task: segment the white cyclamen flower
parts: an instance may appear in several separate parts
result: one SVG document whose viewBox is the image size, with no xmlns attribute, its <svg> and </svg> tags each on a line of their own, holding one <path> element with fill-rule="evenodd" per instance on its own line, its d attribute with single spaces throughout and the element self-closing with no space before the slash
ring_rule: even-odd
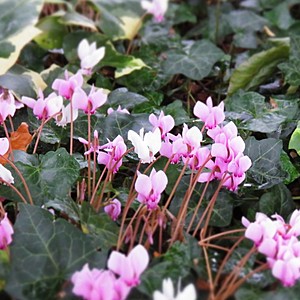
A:
<svg viewBox="0 0 300 300">
<path fill-rule="evenodd" d="M 147 132 L 144 136 L 144 128 L 142 128 L 138 134 L 132 130 L 128 130 L 128 138 L 132 143 L 135 149 L 133 150 L 136 152 L 142 163 L 150 163 L 155 160 L 154 154 L 155 155 L 159 150 L 160 152 L 162 142 L 161 141 L 161 136 L 160 129 L 158 128 L 153 132 Z"/>
<path fill-rule="evenodd" d="M 102 47 L 97 49 L 96 46 L 96 41 L 91 44 L 88 43 L 87 39 L 83 39 L 79 44 L 77 49 L 78 55 L 81 61 L 81 68 L 85 70 L 90 70 L 101 61 L 105 54 L 105 47 Z"/>
<path fill-rule="evenodd" d="M 187 285 L 182 291 L 178 291 L 180 290 L 178 288 L 177 296 L 175 296 L 174 291 L 172 280 L 169 278 L 163 280 L 162 288 L 162 292 L 160 291 L 155 291 L 153 295 L 153 300 L 196 300 L 196 291 L 194 285 L 192 284 Z"/>
</svg>

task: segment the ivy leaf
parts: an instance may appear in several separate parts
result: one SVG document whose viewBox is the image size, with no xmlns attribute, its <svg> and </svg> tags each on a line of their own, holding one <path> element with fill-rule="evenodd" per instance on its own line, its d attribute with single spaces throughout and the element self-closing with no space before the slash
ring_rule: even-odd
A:
<svg viewBox="0 0 300 300">
<path fill-rule="evenodd" d="M 14 227 L 14 241 L 10 248 L 11 254 L 11 270 L 7 280 L 6 290 L 13 298 L 28 300 L 49 299 L 55 299 L 64 281 L 68 279 L 72 273 L 82 268 L 85 263 L 89 263 L 90 266 L 104 267 L 105 261 L 105 255 L 100 255 L 92 244 L 88 237 L 71 224 L 62 219 L 53 221 L 53 216 L 47 211 L 35 206 L 20 204 L 18 217 Z"/>
<path fill-rule="evenodd" d="M 248 170 L 247 175 L 258 184 L 258 188 L 269 188 L 276 184 L 280 183 L 284 181 L 286 177 L 286 173 L 282 169 L 280 161 L 280 157 L 282 150 L 282 141 L 274 138 L 269 138 L 258 141 L 253 137 L 249 137 L 245 143 L 246 145 L 244 153 L 249 156 L 252 161 L 252 167 Z"/>
<path fill-rule="evenodd" d="M 271 48 L 265 51 L 260 52 L 252 56 L 246 61 L 237 67 L 232 74 L 229 85 L 228 90 L 228 95 L 231 95 L 240 89 L 250 90 L 256 87 L 267 79 L 272 74 L 279 64 L 288 58 L 289 46 L 283 43 L 283 44 Z"/>
<path fill-rule="evenodd" d="M 213 65 L 221 59 L 225 55 L 222 51 L 213 44 L 207 40 L 202 40 L 194 43 L 190 46 L 186 46 L 183 50 L 171 50 L 166 53 L 167 58 L 162 64 L 163 69 L 166 74 L 171 75 L 182 74 L 194 80 L 200 80 L 209 75 L 212 69 Z"/>
<path fill-rule="evenodd" d="M 60 198 L 65 198 L 73 184 L 79 175 L 79 164 L 63 147 L 54 152 L 52 151 L 47 152 L 46 155 L 37 158 L 37 155 L 30 155 L 20 151 L 15 151 L 14 154 L 15 164 L 24 178 L 32 195 L 33 201 L 36 205 L 41 205 L 51 199 Z M 7 187 L 4 187 L 0 192 L 2 196 L 6 197 L 11 200 L 20 201 L 19 196 L 13 191 Z M 26 192 L 23 183 L 19 180 L 15 180 L 15 187 L 26 197 Z M 15 179 L 19 178 L 17 173 L 12 168 L 11 170 Z"/>
<path fill-rule="evenodd" d="M 291 138 L 290 139 L 288 148 L 291 149 L 295 150 L 298 154 L 299 156 L 300 154 L 300 122 L 298 122 L 297 127 L 292 134 Z"/>
<path fill-rule="evenodd" d="M 271 191 L 268 192 L 263 194 L 260 198 L 259 203 L 259 211 L 266 214 L 270 216 L 271 215 L 275 213 L 277 213 L 283 217 L 285 219 L 292 213 L 295 208 L 295 204 L 294 203 L 290 192 L 287 187 L 283 184 L 282 183 L 272 187 Z"/>
</svg>

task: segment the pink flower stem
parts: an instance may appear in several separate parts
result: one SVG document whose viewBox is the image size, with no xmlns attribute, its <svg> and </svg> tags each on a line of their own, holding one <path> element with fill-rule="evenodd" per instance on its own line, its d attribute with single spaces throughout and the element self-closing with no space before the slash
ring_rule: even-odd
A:
<svg viewBox="0 0 300 300">
<path fill-rule="evenodd" d="M 74 127 L 73 114 L 72 97 L 70 99 L 70 115 L 71 119 L 70 126 L 70 154 L 72 157 L 73 153 L 73 141 Z"/>
<path fill-rule="evenodd" d="M 215 286 L 214 286 L 212 273 L 210 265 L 209 258 L 207 251 L 207 248 L 205 246 L 201 248 L 203 249 L 206 266 L 208 277 L 210 293 L 210 297 L 211 299 L 215 299 L 214 292 Z"/>
<path fill-rule="evenodd" d="M 14 125 L 12 119 L 12 118 L 9 114 L 8 117 L 10 124 L 11 130 L 12 132 L 16 130 L 14 130 Z"/>
<path fill-rule="evenodd" d="M 26 200 L 17 188 L 11 184 L 7 182 L 2 179 L 0 179 L 0 182 L 3 183 L 13 189 L 18 195 L 25 204 L 27 204 L 27 201 Z"/>
<path fill-rule="evenodd" d="M 10 140 L 10 138 L 7 127 L 5 123 L 6 122 L 3 122 L 3 126 L 6 138 L 9 140 Z"/>
<path fill-rule="evenodd" d="M 219 183 L 219 184 L 209 203 L 202 216 L 198 224 L 200 223 L 201 224 L 205 216 L 206 218 L 205 223 L 203 229 L 203 238 L 204 236 L 205 238 L 208 227 L 208 226 L 213 210 L 213 209 L 219 193 L 222 187 L 224 182 L 228 179 L 226 176 L 228 174 L 224 174 L 224 176 Z"/>
<path fill-rule="evenodd" d="M 144 243 L 143 242 L 143 238 L 146 230 L 146 228 L 148 225 L 149 220 L 152 213 L 151 209 L 148 213 L 148 214 L 144 221 L 144 225 L 140 234 L 139 243 L 140 244 Z"/>
<path fill-rule="evenodd" d="M 28 196 L 30 204 L 32 205 L 34 204 L 33 201 L 29 188 L 22 174 L 19 170 L 15 165 L 15 164 L 8 159 L 2 155 L 0 155 L 1 158 L 3 159 L 13 168 L 20 178 L 24 186 L 24 188 Z M 27 201 L 26 202 L 27 204 Z"/>
<path fill-rule="evenodd" d="M 226 278 L 222 283 L 221 287 L 217 294 L 220 298 L 217 299 L 228 299 L 224 297 L 224 294 L 227 294 L 229 291 L 229 294 L 233 293 L 232 286 L 235 286 L 235 282 L 238 277 L 240 273 L 241 268 L 245 265 L 251 256 L 256 250 L 256 246 L 253 246 L 249 251 L 239 262 L 234 268 L 232 271 Z M 216 279 L 220 279 L 220 275 L 216 278 Z M 215 279 L 215 284 L 219 283 Z M 225 262 L 225 264 L 228 260 L 228 257 Z M 228 256 L 228 252 L 226 256 L 227 257 Z M 221 272 L 219 273 L 219 269 L 218 272 L 219 275 Z M 230 252 L 231 256 L 232 252 Z"/>
<path fill-rule="evenodd" d="M 144 216 L 145 211 L 141 209 L 139 209 L 139 215 L 138 213 L 137 218 L 133 232 L 133 234 L 131 238 L 129 249 L 129 251 L 133 248 L 134 244 L 135 241 L 138 233 L 138 230 L 140 226 L 141 221 Z M 130 225 L 133 223 L 129 224 Z"/>
<path fill-rule="evenodd" d="M 104 175 L 107 169 L 107 167 L 105 167 L 102 172 L 93 191 L 93 192 L 92 196 L 90 200 L 90 204 L 95 207 L 95 205 L 93 205 L 95 200 L 96 194 L 101 182 Z"/>
<path fill-rule="evenodd" d="M 91 155 L 92 154 L 88 153 L 88 166 L 87 183 L 88 195 L 88 199 L 90 199 L 91 195 Z M 91 146 L 91 114 L 89 110 L 87 114 L 88 122 L 88 144 L 90 148 Z"/>
<path fill-rule="evenodd" d="M 97 212 L 98 212 L 101 206 L 102 202 L 106 187 L 108 183 L 110 178 L 111 178 L 112 171 L 108 170 L 107 174 L 102 187 L 100 195 L 97 200 L 97 202 L 95 206 L 97 208 L 95 208 Z"/>
</svg>

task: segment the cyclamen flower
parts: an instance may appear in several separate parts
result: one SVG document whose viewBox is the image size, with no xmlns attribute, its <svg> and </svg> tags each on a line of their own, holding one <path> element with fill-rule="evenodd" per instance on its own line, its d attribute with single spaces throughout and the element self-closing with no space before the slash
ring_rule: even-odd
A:
<svg viewBox="0 0 300 300">
<path fill-rule="evenodd" d="M 100 149 L 98 134 L 98 132 L 96 129 L 94 132 L 94 137 L 93 141 L 89 144 L 89 142 L 83 138 L 79 137 L 78 140 L 82 143 L 88 147 L 88 150 L 83 154 L 86 155 L 87 155 L 91 153 L 98 153 L 98 152 Z"/>
<path fill-rule="evenodd" d="M 116 279 L 114 275 L 111 271 L 105 270 L 94 269 L 90 270 L 88 264 L 85 264 L 81 271 L 77 271 L 72 275 L 71 280 L 74 286 L 72 292 L 76 295 L 81 297 L 86 300 L 115 300 L 115 296 L 114 285 Z"/>
<path fill-rule="evenodd" d="M 117 112 L 123 113 L 126 114 L 130 114 L 130 113 L 126 108 L 122 109 L 123 108 L 119 105 L 117 109 L 118 110 L 115 110 L 112 108 L 111 107 L 107 109 L 107 113 L 108 115 L 116 111 Z"/>
<path fill-rule="evenodd" d="M 102 89 L 98 89 L 96 90 L 93 85 L 90 92 L 88 96 L 84 90 L 79 87 L 76 88 L 72 98 L 72 103 L 74 108 L 83 110 L 86 114 L 91 113 L 89 114 L 94 114 L 97 108 L 101 107 L 107 100 L 107 96 L 103 91 Z"/>
<path fill-rule="evenodd" d="M 209 129 L 215 128 L 217 125 L 223 122 L 225 118 L 224 109 L 224 104 L 222 101 L 218 106 L 214 107 L 213 106 L 213 105 L 211 97 L 207 97 L 206 105 L 203 103 L 199 101 L 196 104 L 193 111 L 195 116 L 197 116 L 200 120 L 204 122 L 206 128 Z"/>
<path fill-rule="evenodd" d="M 147 14 L 148 13 L 153 15 L 156 22 L 161 22 L 164 20 L 164 16 L 168 8 L 168 0 L 152 0 L 152 2 L 150 1 L 142 0 L 141 5 L 143 9 L 147 10 Z"/>
<path fill-rule="evenodd" d="M 63 79 L 55 79 L 52 85 L 52 89 L 57 91 L 59 95 L 67 99 L 71 99 L 75 90 L 76 87 L 82 87 L 83 83 L 83 77 L 81 72 L 79 70 L 75 75 L 69 76 L 67 69 L 64 74 L 65 76 L 65 80 Z"/>
<path fill-rule="evenodd" d="M 284 286 L 293 286 L 300 277 L 300 241 L 297 239 L 300 234 L 300 217 L 299 219 L 300 212 L 299 210 L 295 210 L 292 215 L 288 224 L 285 223 L 282 217 L 276 214 L 272 216 L 273 220 L 262 213 L 257 213 L 255 222 L 249 222 L 246 218 L 242 218 L 243 225 L 247 228 L 245 234 L 246 237 L 254 242 L 259 252 L 266 255 L 269 266 L 272 270 L 273 276 L 279 279 Z"/>
<path fill-rule="evenodd" d="M 106 151 L 107 153 L 100 151 L 98 151 L 98 155 L 97 160 L 99 164 L 105 164 L 107 168 L 115 173 L 117 172 L 122 164 L 122 158 L 125 153 L 127 149 L 127 148 L 122 137 L 118 135 L 112 142 L 109 141 L 108 143 L 100 147 L 100 149 Z"/>
<path fill-rule="evenodd" d="M 2 124 L 6 119 L 9 116 L 13 117 L 16 111 L 16 109 L 22 108 L 24 105 L 15 99 L 11 91 L 1 88 L 0 89 L 0 124 Z"/>
<path fill-rule="evenodd" d="M 54 116 L 61 111 L 61 110 L 63 106 L 63 98 L 55 93 L 51 93 L 48 97 L 44 98 L 43 92 L 40 89 L 39 94 L 39 98 L 36 100 L 32 98 L 23 96 L 21 99 L 22 102 L 32 109 L 33 109 L 33 114 L 39 119 L 47 119 Z"/>
<path fill-rule="evenodd" d="M 154 114 L 150 114 L 149 118 L 149 122 L 153 125 L 154 129 L 158 128 L 160 129 L 162 138 L 164 138 L 165 137 L 167 133 L 171 131 L 175 125 L 175 122 L 172 116 L 169 115 L 165 116 L 163 111 L 162 110 L 158 118 Z"/>
<path fill-rule="evenodd" d="M 14 179 L 10 171 L 0 164 L 0 180 L 3 180 L 5 184 L 6 183 L 12 184 L 14 183 Z M 9 150 L 10 146 L 9 140 L 6 138 L 0 138 L 0 157 L 5 155 Z"/>
<path fill-rule="evenodd" d="M 8 245 L 12 242 L 12 236 L 14 232 L 13 228 L 7 216 L 7 214 L 6 212 L 4 217 L 0 222 L 0 249 L 2 250 L 6 249 Z"/>
<path fill-rule="evenodd" d="M 137 200 L 143 204 L 146 204 L 148 209 L 152 210 L 156 209 L 161 198 L 161 194 L 165 189 L 167 185 L 168 181 L 166 174 L 161 170 L 157 172 L 154 168 L 153 168 L 149 176 L 139 173 L 135 184 L 135 188 L 138 193 Z"/>
<path fill-rule="evenodd" d="M 78 115 L 78 110 L 73 108 L 72 116 L 72 120 L 71 119 L 71 103 L 70 103 L 66 106 L 62 106 L 61 114 L 56 116 L 55 118 L 56 122 L 56 125 L 64 127 L 65 126 L 70 123 L 71 123 L 71 121 L 75 121 L 77 119 Z"/>
<path fill-rule="evenodd" d="M 117 199 L 112 199 L 109 204 L 104 207 L 104 210 L 106 214 L 108 214 L 113 221 L 116 221 L 121 212 L 121 204 L 119 200 Z"/>
<path fill-rule="evenodd" d="M 153 295 L 153 300 L 196 300 L 197 295 L 196 294 L 196 290 L 194 285 L 192 284 L 187 285 L 182 291 L 177 290 L 177 296 L 174 295 L 174 289 L 172 281 L 170 278 L 168 278 L 163 280 L 162 288 L 162 292 L 158 291 L 155 291 Z"/>
<path fill-rule="evenodd" d="M 85 74 L 90 75 L 91 73 L 92 68 L 98 64 L 101 61 L 105 54 L 105 47 L 102 47 L 97 49 L 96 46 L 96 41 L 91 44 L 88 43 L 87 39 L 83 39 L 79 44 L 77 49 L 78 55 L 81 61 L 80 66 L 81 64 L 81 68 Z"/>
<path fill-rule="evenodd" d="M 144 135 L 144 128 L 142 128 L 139 133 L 139 135 L 135 132 L 133 130 L 129 130 L 128 133 L 128 138 L 132 143 L 134 147 L 134 151 L 136 152 L 142 163 L 149 163 L 155 160 L 154 154 L 155 155 L 161 148 L 161 134 L 159 128 L 158 128 L 153 132 L 149 132 Z"/>
<path fill-rule="evenodd" d="M 140 277 L 141 275 L 147 267 L 149 262 L 149 257 L 148 253 L 145 248 L 141 245 L 136 245 L 127 256 L 119 252 L 115 251 L 111 253 L 107 263 L 108 269 L 121 277 L 119 278 L 126 283 L 129 287 L 134 287 L 140 284 Z"/>
</svg>

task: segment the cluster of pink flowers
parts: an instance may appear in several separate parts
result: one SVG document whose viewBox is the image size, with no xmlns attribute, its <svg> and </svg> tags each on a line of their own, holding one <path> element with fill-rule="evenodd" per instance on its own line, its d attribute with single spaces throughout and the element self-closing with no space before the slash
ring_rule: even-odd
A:
<svg viewBox="0 0 300 300">
<path fill-rule="evenodd" d="M 122 300 L 126 299 L 132 288 L 138 286 L 140 283 L 140 277 L 141 275 L 147 267 L 149 262 L 149 255 L 145 248 L 141 245 L 137 245 L 127 256 L 119 252 L 115 251 L 111 253 L 107 263 L 108 270 L 98 269 L 94 269 L 90 270 L 87 264 L 83 267 L 81 271 L 78 271 L 73 274 L 71 280 L 74 286 L 72 291 L 76 295 L 81 297 L 86 300 Z"/>
<path fill-rule="evenodd" d="M 256 213 L 256 217 L 255 222 L 250 222 L 244 216 L 242 219 L 242 224 L 247 228 L 245 234 L 246 237 L 254 242 L 259 252 L 265 255 L 269 266 L 272 270 L 273 276 L 280 280 L 284 286 L 293 286 L 300 277 L 300 242 L 298 238 L 300 234 L 300 210 L 295 210 L 291 215 L 288 225 L 279 214 L 272 215 L 272 219 L 262 213 Z"/>
<path fill-rule="evenodd" d="M 225 118 L 223 101 L 216 107 L 212 107 L 212 100 L 209 96 L 206 106 L 203 102 L 197 102 L 194 108 L 194 113 L 204 124 L 204 126 L 207 130 L 207 134 L 214 142 L 211 147 L 201 145 L 203 138 L 202 133 L 198 127 L 194 126 L 190 128 L 184 123 L 182 134 L 174 135 L 169 133 L 174 123 L 170 120 L 162 122 L 163 119 L 160 115 L 160 120 L 150 122 L 161 129 L 163 141 L 160 151 L 161 155 L 168 157 L 172 163 L 177 163 L 181 160 L 195 170 L 205 167 L 207 171 L 200 174 L 198 181 L 203 182 L 210 181 L 214 179 L 223 180 L 223 186 L 232 191 L 236 191 L 240 183 L 244 181 L 245 177 L 245 172 L 251 167 L 251 161 L 249 157 L 244 155 L 245 144 L 242 138 L 238 134 L 237 126 L 232 122 L 220 127 L 219 125 L 223 122 Z"/>
</svg>

